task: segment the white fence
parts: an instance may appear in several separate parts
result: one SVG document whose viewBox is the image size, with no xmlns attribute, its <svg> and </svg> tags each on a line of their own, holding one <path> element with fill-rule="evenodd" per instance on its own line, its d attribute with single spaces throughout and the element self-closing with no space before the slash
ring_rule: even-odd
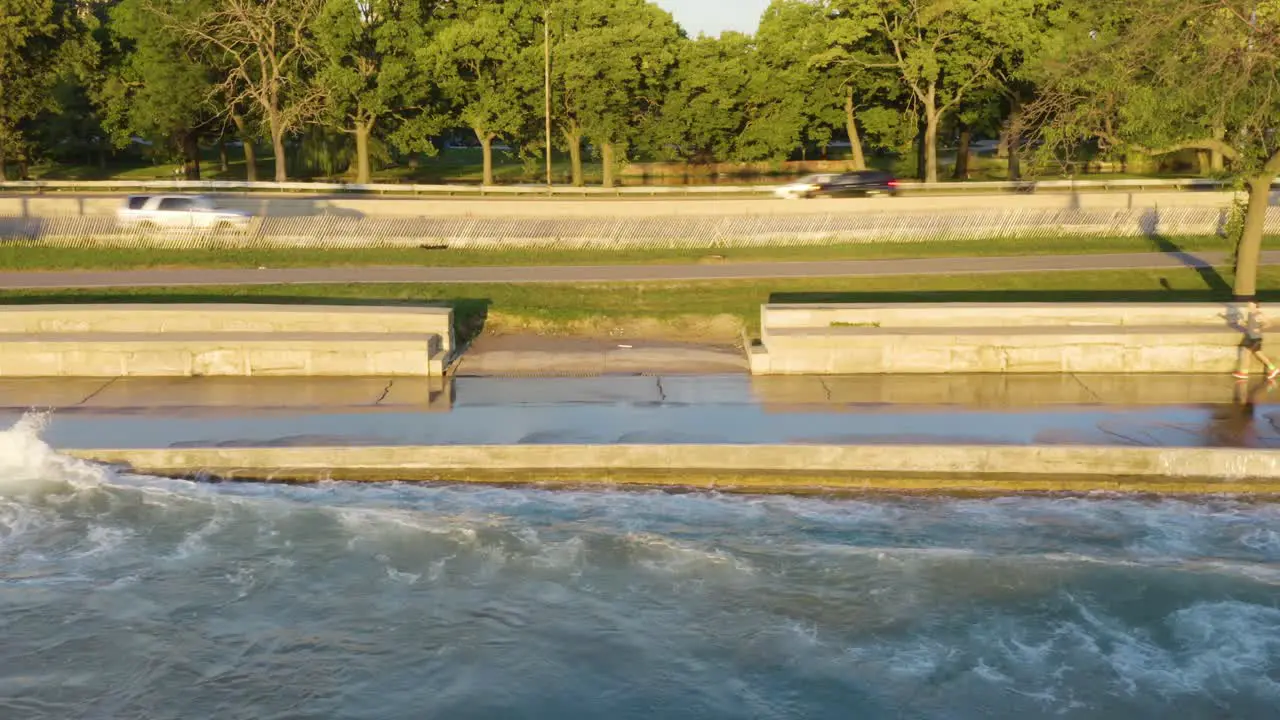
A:
<svg viewBox="0 0 1280 720">
<path fill-rule="evenodd" d="M 481 196 L 663 196 L 755 195 L 772 193 L 778 185 L 640 186 L 608 188 L 535 185 L 531 184 L 495 186 L 465 185 L 359 184 L 304 182 L 175 181 L 18 181 L 0 182 L 0 191 L 47 192 L 86 191 L 108 193 L 139 191 L 172 191 L 238 193 L 272 193 Z M 1230 189 L 1231 184 L 1209 179 L 1101 178 L 1085 180 L 939 183 L 933 184 L 902 182 L 898 189 L 911 194 L 986 192 L 1014 192 L 1018 193 L 1125 190 L 1213 190 Z"/>
<path fill-rule="evenodd" d="M 217 232 L 194 230 L 124 230 L 111 217 L 77 216 L 42 218 L 0 218 L 0 243 L 30 246 L 160 248 L 368 248 L 427 247 L 490 250 L 521 248 L 580 249 L 706 248 L 773 245 L 814 245 L 856 243 L 897 243 L 995 238 L 1082 237 L 1163 235 L 1177 236 L 1222 234 L 1228 221 L 1228 211 L 1210 207 L 1151 210 L 1056 210 L 1034 209 L 944 212 L 892 212 L 750 216 L 681 216 L 638 218 L 353 218 L 332 216 L 259 218 L 246 232 Z M 1268 232 L 1280 233 L 1280 207 L 1271 207 L 1268 216 Z"/>
</svg>

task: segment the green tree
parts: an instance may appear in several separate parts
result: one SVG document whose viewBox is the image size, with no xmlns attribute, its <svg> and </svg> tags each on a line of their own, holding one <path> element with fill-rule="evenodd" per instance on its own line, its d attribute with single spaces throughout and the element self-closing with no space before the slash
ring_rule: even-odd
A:
<svg viewBox="0 0 1280 720">
<path fill-rule="evenodd" d="M 1029 14 L 1023 34 L 1005 46 L 993 69 L 993 83 L 979 92 L 975 102 L 966 104 L 964 110 L 970 118 L 986 123 L 991 117 L 993 95 L 999 97 L 1004 107 L 1000 133 L 1000 152 L 1006 157 L 1008 179 L 1015 180 L 1022 176 L 1022 154 L 1027 126 L 1025 106 L 1036 98 L 1051 60 L 1062 55 L 1067 47 L 1082 47 L 1091 43 L 1090 34 L 1105 23 L 1114 21 L 1127 13 L 1124 5 L 1100 0 L 1039 0 L 1028 5 Z"/>
<path fill-rule="evenodd" d="M 681 41 L 678 58 L 660 114 L 646 131 L 646 143 L 650 152 L 659 157 L 702 163 L 725 161 L 735 157 L 737 140 L 745 128 L 750 83 L 754 71 L 754 46 L 751 37 L 735 32 L 726 32 L 717 37 L 700 36 L 696 39 Z"/>
<path fill-rule="evenodd" d="M 840 124 L 844 114 L 844 91 L 841 83 L 810 60 L 826 49 L 826 10 L 822 5 L 801 0 L 774 0 L 764 13 L 755 40 L 755 69 L 751 77 L 748 125 L 739 139 L 738 157 L 743 160 L 784 159 L 807 141 L 826 147 L 832 136 L 832 126 Z"/>
<path fill-rule="evenodd" d="M 939 177 L 937 147 L 939 131 L 946 116 L 957 108 L 969 93 L 991 81 L 992 69 L 1005 52 L 1027 34 L 1036 0 L 833 0 L 831 7 L 841 20 L 833 40 L 838 47 L 845 48 L 847 61 L 868 70 L 887 70 L 893 73 L 910 96 L 920 116 L 925 182 L 937 182 Z"/>
<path fill-rule="evenodd" d="M 1280 109 L 1280 0 L 1138 0 L 1129 4 L 1124 22 L 1091 30 L 1091 42 L 1071 45 L 1045 81 L 1042 96 L 1033 107 L 1047 151 L 1062 153 L 1083 142 L 1097 142 L 1104 150 L 1159 155 L 1190 149 L 1218 152 L 1249 193 L 1244 225 L 1238 248 L 1234 295 L 1243 300 L 1256 295 L 1257 273 L 1272 183 L 1280 171 L 1280 133 L 1276 132 Z"/>
<path fill-rule="evenodd" d="M 28 138 L 23 127 L 44 113 L 53 113 L 61 110 L 58 96 L 54 91 L 64 79 L 86 76 L 95 64 L 97 53 L 90 34 L 98 23 L 94 13 L 84 11 L 75 0 L 0 0 L 0 179 L 6 179 L 5 169 L 9 155 L 17 155 L 24 168 L 29 156 Z"/>
<path fill-rule="evenodd" d="M 618 151 L 635 138 L 637 129 L 660 108 L 676 58 L 681 32 L 669 13 L 644 0 L 557 0 L 551 7 L 552 39 L 552 70 L 557 118 L 564 143 L 570 153 L 574 185 L 584 185 L 581 154 L 583 138 L 589 138 L 599 150 L 604 166 L 603 185 L 612 187 Z"/>
<path fill-rule="evenodd" d="M 400 124 L 408 114 L 423 115 L 431 101 L 431 85 L 415 59 L 415 51 L 427 44 L 436 25 L 436 0 L 325 0 L 314 25 L 317 71 L 316 84 L 324 89 L 326 104 L 324 118 L 334 129 L 351 135 L 355 140 L 356 181 L 364 185 L 370 182 L 372 169 L 370 141 L 375 129 L 393 130 L 384 126 Z"/>
<path fill-rule="evenodd" d="M 543 76 L 541 5 L 531 0 L 463 0 L 456 4 L 448 21 L 419 52 L 419 62 L 431 70 L 449 104 L 452 116 L 473 132 L 481 145 L 483 157 L 483 185 L 494 185 L 493 162 L 493 142 L 499 138 L 514 141 L 535 117 L 541 119 Z"/>
<path fill-rule="evenodd" d="M 312 27 L 327 0 L 212 0 L 209 9 L 192 16 L 152 4 L 152 8 L 172 29 L 183 34 L 196 51 L 205 53 L 223 77 L 218 89 L 228 112 L 244 107 L 251 108 L 268 130 L 274 151 L 275 182 L 285 182 L 289 178 L 285 138 L 316 118 L 325 106 L 326 90 L 313 79 L 319 58 Z"/>
<path fill-rule="evenodd" d="M 104 124 L 117 147 L 126 147 L 136 135 L 162 147 L 170 147 L 182 157 L 187 179 L 200 179 L 199 137 L 217 124 L 218 109 L 212 103 L 216 79 L 214 69 L 204 63 L 200 53 L 192 52 L 183 35 L 173 30 L 154 9 L 160 7 L 166 13 L 183 16 L 189 21 L 209 8 L 209 0 L 122 0 L 110 10 L 108 28 L 111 59 L 94 94 L 104 113 Z"/>
</svg>

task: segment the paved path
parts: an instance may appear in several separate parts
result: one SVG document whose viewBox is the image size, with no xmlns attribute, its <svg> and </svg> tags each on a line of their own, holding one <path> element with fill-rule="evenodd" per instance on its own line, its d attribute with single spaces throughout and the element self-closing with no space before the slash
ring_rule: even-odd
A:
<svg viewBox="0 0 1280 720">
<path fill-rule="evenodd" d="M 655 265 L 475 267 L 361 267 L 273 269 L 185 269 L 0 273 L 0 289 L 96 288 L 303 284 L 467 283 L 566 283 L 882 277 L 906 275 L 957 275 L 983 273 L 1074 271 L 1141 269 L 1205 268 L 1226 263 L 1226 252 L 1199 253 L 1151 253 L 965 258 L 953 258 Z M 1264 264 L 1280 264 L 1280 251 L 1264 252 Z"/>
</svg>

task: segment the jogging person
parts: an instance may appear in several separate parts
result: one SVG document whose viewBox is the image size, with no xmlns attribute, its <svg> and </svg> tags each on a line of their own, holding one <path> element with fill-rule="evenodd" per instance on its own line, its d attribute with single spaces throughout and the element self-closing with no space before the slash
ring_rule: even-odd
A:
<svg viewBox="0 0 1280 720">
<path fill-rule="evenodd" d="M 1269 321 L 1260 309 L 1257 301 L 1248 302 L 1248 316 L 1244 325 L 1243 330 L 1245 336 L 1240 346 L 1239 360 L 1237 368 L 1232 375 L 1238 380 L 1247 380 L 1249 376 L 1249 355 L 1255 356 L 1265 366 L 1267 379 L 1275 379 L 1280 373 L 1280 369 L 1263 351 L 1263 330 L 1269 325 Z"/>
</svg>

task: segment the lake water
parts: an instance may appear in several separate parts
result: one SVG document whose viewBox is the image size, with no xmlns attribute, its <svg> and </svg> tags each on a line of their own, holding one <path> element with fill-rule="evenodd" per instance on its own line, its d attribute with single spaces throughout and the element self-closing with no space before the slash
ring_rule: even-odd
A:
<svg viewBox="0 0 1280 720">
<path fill-rule="evenodd" d="M 28 418 L 0 436 L 0 718 L 704 718 L 1274 718 L 1280 695 L 1280 506 L 1227 498 L 1197 500 L 1045 497 L 973 499 L 892 496 L 838 499 L 332 483 L 313 487 L 191 483 L 118 474 L 59 455 L 40 439 L 38 423 Z"/>
</svg>

